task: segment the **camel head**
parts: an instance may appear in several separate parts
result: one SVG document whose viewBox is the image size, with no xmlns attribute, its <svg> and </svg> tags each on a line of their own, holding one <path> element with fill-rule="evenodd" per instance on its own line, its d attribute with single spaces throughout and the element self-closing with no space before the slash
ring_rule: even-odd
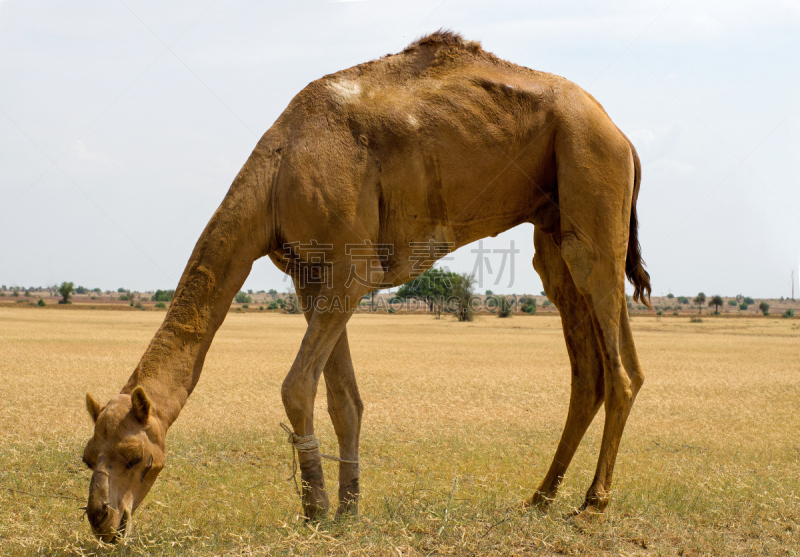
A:
<svg viewBox="0 0 800 557">
<path fill-rule="evenodd" d="M 102 408 L 89 393 L 86 397 L 87 409 L 95 424 L 94 433 L 83 452 L 83 461 L 93 472 L 91 479 L 86 513 L 93 532 L 97 538 L 107 543 L 113 543 L 130 532 L 132 514 L 148 493 L 165 463 L 165 431 L 152 410 L 151 402 L 141 385 L 137 387 L 129 394 L 121 394 L 114 397 Z"/>
</svg>

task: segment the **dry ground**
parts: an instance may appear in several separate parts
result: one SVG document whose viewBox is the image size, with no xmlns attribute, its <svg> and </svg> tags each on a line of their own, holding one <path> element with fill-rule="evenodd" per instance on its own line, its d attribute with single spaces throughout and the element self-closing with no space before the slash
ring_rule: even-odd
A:
<svg viewBox="0 0 800 557">
<path fill-rule="evenodd" d="M 691 324 L 687 318 L 633 318 L 636 339 L 647 379 L 631 416 L 618 460 L 614 496 L 607 519 L 582 531 L 561 517 L 579 504 L 592 477 L 603 417 L 599 414 L 573 462 L 559 498 L 548 514 L 520 511 L 516 505 L 537 486 L 549 463 L 566 414 L 569 386 L 568 362 L 557 317 L 482 318 L 471 325 L 427 316 L 357 315 L 350 323 L 351 346 L 366 408 L 362 444 L 363 502 L 358 520 L 305 525 L 298 517 L 299 503 L 290 480 L 291 452 L 277 423 L 284 419 L 278 390 L 302 338 L 303 317 L 260 313 L 230 313 L 210 352 L 200 384 L 168 436 L 168 465 L 134 519 L 134 533 L 126 545 L 109 550 L 96 544 L 78 507 L 84 504 L 89 475 L 79 457 L 92 429 L 82 401 L 87 389 L 104 402 L 121 388 L 162 319 L 164 313 L 28 310 L 1 308 L 0 325 L 0 555 L 55 554 L 359 554 L 363 555 L 496 554 L 799 555 L 800 539 L 800 320 L 713 319 Z M 318 430 L 325 452 L 336 452 L 323 394 L 316 403 Z M 335 494 L 335 467 L 326 463 L 329 486 Z"/>
</svg>

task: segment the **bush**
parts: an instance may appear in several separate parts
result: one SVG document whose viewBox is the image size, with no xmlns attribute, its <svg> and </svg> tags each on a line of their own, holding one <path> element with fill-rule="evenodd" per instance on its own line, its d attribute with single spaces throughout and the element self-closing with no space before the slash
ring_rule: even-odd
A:
<svg viewBox="0 0 800 557">
<path fill-rule="evenodd" d="M 134 307 L 138 309 L 144 309 L 141 303 L 142 302 L 137 302 Z"/>
<path fill-rule="evenodd" d="M 668 293 L 667 298 L 671 299 L 675 297 L 674 294 L 670 293 Z"/>
<path fill-rule="evenodd" d="M 512 306 L 510 301 L 507 296 L 497 296 L 498 312 L 498 316 L 501 318 L 506 318 L 512 316 Z"/>
<path fill-rule="evenodd" d="M 769 315 L 769 310 L 770 306 L 766 301 L 762 301 L 759 305 L 759 309 L 762 313 L 762 314 L 766 316 Z"/>
<path fill-rule="evenodd" d="M 549 301 L 551 300 L 546 300 L 542 303 L 542 307 L 548 307 L 552 305 L 553 304 Z"/>
<path fill-rule="evenodd" d="M 794 311 L 794 309 L 790 308 L 786 310 L 782 315 L 783 318 L 793 318 L 795 314 Z"/>
<path fill-rule="evenodd" d="M 76 294 L 78 294 L 80 295 L 88 293 L 89 290 L 86 288 L 82 286 L 78 286 L 75 290 Z"/>
<path fill-rule="evenodd" d="M 259 306 L 259 310 L 262 311 L 264 310 L 264 306 Z"/>
<path fill-rule="evenodd" d="M 238 303 L 248 303 L 252 302 L 252 298 L 242 291 L 241 291 L 236 294 L 235 298 L 235 302 Z"/>
<path fill-rule="evenodd" d="M 161 301 L 160 301 L 156 303 L 154 307 L 157 308 L 161 309 L 165 309 L 166 307 L 166 303 Z"/>
<path fill-rule="evenodd" d="M 678 298 L 678 302 L 681 304 L 689 304 L 689 301 L 687 297 L 683 296 L 679 296 Z"/>
<path fill-rule="evenodd" d="M 660 309 L 658 309 L 656 314 L 659 316 L 663 315 L 663 311 Z"/>
<path fill-rule="evenodd" d="M 727 302 L 729 306 L 737 306 L 738 304 L 736 300 L 732 299 L 731 299 Z"/>
<path fill-rule="evenodd" d="M 531 315 L 535 315 L 536 313 L 536 308 L 535 304 L 528 304 L 530 305 L 525 305 L 522 307 L 522 311 Z"/>
<path fill-rule="evenodd" d="M 274 301 L 268 304 L 267 309 L 271 310 L 275 310 L 279 308 L 280 307 L 278 303 Z"/>
<path fill-rule="evenodd" d="M 747 305 L 752 305 L 755 303 L 754 299 L 753 299 L 749 297 L 744 297 L 744 303 L 749 304 Z"/>
<path fill-rule="evenodd" d="M 245 303 L 245 304 L 242 305 L 242 308 L 247 309 L 249 308 L 249 305 Z"/>
<path fill-rule="evenodd" d="M 37 303 L 38 306 L 41 307 L 45 307 L 46 305 L 46 304 L 41 296 Z"/>
<path fill-rule="evenodd" d="M 741 302 L 743 303 L 739 304 L 739 309 L 742 310 L 747 310 L 749 306 L 748 305 L 746 302 Z"/>
<path fill-rule="evenodd" d="M 690 322 L 693 323 L 701 323 L 704 321 L 699 316 L 695 315 L 690 318 Z"/>
</svg>

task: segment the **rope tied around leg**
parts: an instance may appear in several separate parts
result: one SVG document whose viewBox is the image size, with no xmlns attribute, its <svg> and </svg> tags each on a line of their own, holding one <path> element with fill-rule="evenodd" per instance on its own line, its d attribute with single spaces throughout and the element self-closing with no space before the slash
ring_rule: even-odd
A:
<svg viewBox="0 0 800 557">
<path fill-rule="evenodd" d="M 287 442 L 292 445 L 293 471 L 291 477 L 294 481 L 297 493 L 301 495 L 300 489 L 296 479 L 297 465 L 297 461 L 296 452 L 313 452 L 318 450 L 320 446 L 319 440 L 313 433 L 306 436 L 300 436 L 294 433 L 290 427 L 281 422 L 280 426 L 288 435 Z M 331 455 L 320 453 L 320 456 L 327 459 L 350 464 L 359 465 L 358 461 L 347 460 Z"/>
</svg>

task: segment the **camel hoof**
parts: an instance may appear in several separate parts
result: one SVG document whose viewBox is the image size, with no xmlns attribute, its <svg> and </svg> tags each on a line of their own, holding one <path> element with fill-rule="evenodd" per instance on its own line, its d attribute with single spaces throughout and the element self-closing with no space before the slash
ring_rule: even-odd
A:
<svg viewBox="0 0 800 557">
<path fill-rule="evenodd" d="M 607 519 L 607 515 L 593 506 L 586 506 L 566 516 L 565 519 L 578 529 L 588 528 L 589 526 L 603 523 Z"/>
<path fill-rule="evenodd" d="M 541 491 L 536 491 L 532 496 L 524 501 L 523 506 L 524 508 L 529 509 L 533 508 L 543 512 L 547 510 L 552 502 L 553 502 L 554 498 L 548 497 Z"/>
</svg>

